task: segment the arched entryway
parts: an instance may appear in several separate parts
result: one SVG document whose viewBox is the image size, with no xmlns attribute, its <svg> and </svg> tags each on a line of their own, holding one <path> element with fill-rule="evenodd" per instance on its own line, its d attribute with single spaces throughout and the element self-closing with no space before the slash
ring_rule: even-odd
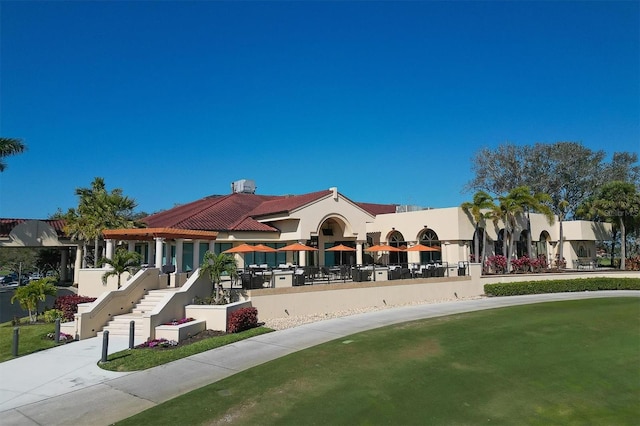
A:
<svg viewBox="0 0 640 426">
<path fill-rule="evenodd" d="M 542 231 L 539 236 L 539 240 L 535 242 L 535 257 L 537 258 L 544 259 L 546 265 L 550 261 L 549 254 L 549 244 L 551 240 L 549 233 L 546 231 Z"/>
<path fill-rule="evenodd" d="M 317 252 L 309 252 L 310 259 L 308 265 L 323 266 L 353 265 L 357 264 L 358 253 L 354 251 L 343 252 L 327 251 L 332 247 L 342 244 L 348 247 L 357 248 L 357 243 L 352 230 L 349 224 L 344 218 L 337 216 L 330 216 L 323 221 L 319 228 L 318 235 L 311 237 L 310 245 L 321 249 Z"/>
</svg>

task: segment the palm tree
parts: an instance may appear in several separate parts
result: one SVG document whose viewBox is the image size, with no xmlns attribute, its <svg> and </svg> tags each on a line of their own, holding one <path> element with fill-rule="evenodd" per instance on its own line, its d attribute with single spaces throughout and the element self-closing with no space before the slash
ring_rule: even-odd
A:
<svg viewBox="0 0 640 426">
<path fill-rule="evenodd" d="M 30 323 L 35 323 L 37 319 L 37 309 L 39 301 L 45 301 L 47 296 L 57 296 L 57 289 L 52 283 L 56 278 L 48 277 L 32 281 L 27 285 L 18 287 L 15 291 L 11 299 L 12 305 L 16 299 L 22 308 L 28 310 L 29 314 Z"/>
<path fill-rule="evenodd" d="M 106 258 L 102 258 L 99 263 L 101 265 L 108 264 L 113 268 L 103 274 L 102 279 L 103 284 L 106 284 L 107 280 L 110 276 L 117 276 L 117 288 L 121 289 L 121 276 L 125 271 L 132 275 L 133 275 L 140 269 L 141 263 L 141 255 L 138 253 L 129 251 L 123 248 L 118 248 L 111 259 Z"/>
<path fill-rule="evenodd" d="M 86 253 L 86 242 L 94 241 L 94 267 L 97 266 L 99 243 L 103 230 L 108 229 L 128 228 L 141 227 L 140 223 L 133 220 L 134 215 L 133 211 L 136 206 L 135 200 L 124 196 L 121 189 L 116 189 L 108 192 L 103 178 L 96 177 L 89 188 L 77 188 L 75 192 L 79 199 L 78 209 L 69 209 L 65 217 L 66 224 L 65 231 L 74 238 L 84 242 L 84 249 Z M 82 267 L 86 267 L 86 262 Z"/>
<path fill-rule="evenodd" d="M 504 220 L 505 228 L 505 244 L 507 247 L 506 259 L 507 257 L 507 271 L 510 271 L 511 261 L 511 257 L 514 246 L 514 234 L 516 225 L 519 218 L 526 212 L 532 210 L 539 211 L 544 214 L 551 225 L 554 219 L 552 211 L 545 203 L 549 199 L 543 194 L 532 194 L 530 188 L 526 186 L 521 186 L 511 190 L 507 195 L 498 197 L 500 214 L 498 215 Z"/>
<path fill-rule="evenodd" d="M 7 167 L 3 159 L 8 156 L 19 154 L 25 151 L 26 147 L 21 139 L 13 138 L 0 137 L 0 172 L 3 172 Z"/>
<path fill-rule="evenodd" d="M 472 202 L 464 202 L 461 206 L 466 213 L 471 216 L 475 226 L 474 241 L 474 252 L 477 260 L 480 251 L 478 234 L 481 222 L 483 222 L 491 217 L 491 212 L 495 207 L 492 197 L 484 191 L 479 191 L 474 194 Z M 483 231 L 482 252 L 480 258 L 480 263 L 484 266 L 486 251 L 486 226 L 484 226 Z"/>
<path fill-rule="evenodd" d="M 208 274 L 212 284 L 212 293 L 217 304 L 221 300 L 222 294 L 221 277 L 226 274 L 233 279 L 238 277 L 237 268 L 237 264 L 235 258 L 229 254 L 221 253 L 217 255 L 213 252 L 207 251 L 203 258 L 203 262 L 200 268 L 202 274 Z"/>
<path fill-rule="evenodd" d="M 618 181 L 612 181 L 602 186 L 599 192 L 592 202 L 592 207 L 597 215 L 605 218 L 612 222 L 620 229 L 621 241 L 621 256 L 620 269 L 626 270 L 626 224 L 639 216 L 640 208 L 640 194 L 633 183 Z"/>
</svg>

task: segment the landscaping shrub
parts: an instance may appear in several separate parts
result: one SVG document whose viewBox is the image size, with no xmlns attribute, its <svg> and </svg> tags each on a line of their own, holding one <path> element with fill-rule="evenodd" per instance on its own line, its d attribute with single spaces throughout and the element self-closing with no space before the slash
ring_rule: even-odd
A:
<svg viewBox="0 0 640 426">
<path fill-rule="evenodd" d="M 227 324 L 227 333 L 235 333 L 254 328 L 258 326 L 258 313 L 256 308 L 250 307 L 239 309 L 229 314 Z"/>
<path fill-rule="evenodd" d="M 47 323 L 51 323 L 55 322 L 56 319 L 61 319 L 61 321 L 64 317 L 64 312 L 58 309 L 51 309 L 44 312 L 44 321 Z"/>
<path fill-rule="evenodd" d="M 640 279 L 636 278 L 615 278 L 596 277 L 590 278 L 567 280 L 551 280 L 487 284 L 484 287 L 485 294 L 489 296 L 505 296 L 535 294 L 567 292 L 591 291 L 606 290 L 640 290 Z"/>
<path fill-rule="evenodd" d="M 489 270 L 494 273 L 501 274 L 505 273 L 507 265 L 507 260 L 505 256 L 501 255 L 494 255 L 488 257 L 486 261 L 486 265 Z"/>
<path fill-rule="evenodd" d="M 57 297 L 54 303 L 54 309 L 58 309 L 64 313 L 63 319 L 66 321 L 74 321 L 74 314 L 78 312 L 78 304 L 83 303 L 87 303 L 92 302 L 96 300 L 96 298 L 74 295 L 68 295 L 64 296 Z"/>
</svg>

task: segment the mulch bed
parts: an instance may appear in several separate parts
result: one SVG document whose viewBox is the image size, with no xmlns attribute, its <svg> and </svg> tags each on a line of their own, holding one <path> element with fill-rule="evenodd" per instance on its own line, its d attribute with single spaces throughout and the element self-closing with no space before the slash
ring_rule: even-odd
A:
<svg viewBox="0 0 640 426">
<path fill-rule="evenodd" d="M 227 333 L 223 331 L 208 330 L 204 330 L 180 342 L 179 342 L 178 346 L 183 346 L 191 344 L 196 342 L 202 340 L 212 337 L 225 336 Z"/>
</svg>

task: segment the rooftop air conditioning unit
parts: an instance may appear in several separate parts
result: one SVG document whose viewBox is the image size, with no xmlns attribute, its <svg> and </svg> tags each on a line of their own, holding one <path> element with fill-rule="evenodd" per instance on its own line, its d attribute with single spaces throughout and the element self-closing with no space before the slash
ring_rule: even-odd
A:
<svg viewBox="0 0 640 426">
<path fill-rule="evenodd" d="M 255 181 L 246 179 L 241 179 L 231 183 L 231 187 L 232 193 L 238 193 L 255 194 L 256 188 Z"/>
</svg>

